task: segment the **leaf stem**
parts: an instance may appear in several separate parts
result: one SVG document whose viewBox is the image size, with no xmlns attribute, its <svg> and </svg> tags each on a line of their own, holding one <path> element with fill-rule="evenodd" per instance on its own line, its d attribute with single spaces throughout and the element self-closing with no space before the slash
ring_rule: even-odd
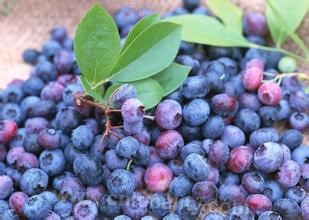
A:
<svg viewBox="0 0 309 220">
<path fill-rule="evenodd" d="M 268 47 L 252 43 L 249 44 L 250 47 L 259 49 L 267 51 L 281 52 L 282 53 L 290 56 L 301 61 L 305 62 L 309 62 L 309 60 L 302 57 L 289 51 L 282 48 L 276 48 Z"/>
<path fill-rule="evenodd" d="M 133 159 L 129 160 L 129 161 L 127 165 L 126 169 L 129 170 L 131 165 L 133 161 Z"/>
</svg>

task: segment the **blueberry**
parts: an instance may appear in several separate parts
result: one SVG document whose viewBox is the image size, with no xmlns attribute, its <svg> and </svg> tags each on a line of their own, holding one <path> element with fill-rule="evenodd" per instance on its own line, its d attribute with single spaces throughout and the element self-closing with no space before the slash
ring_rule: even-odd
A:
<svg viewBox="0 0 309 220">
<path fill-rule="evenodd" d="M 193 186 L 192 191 L 192 195 L 196 198 L 203 202 L 207 202 L 206 203 L 216 200 L 218 195 L 218 190 L 216 186 L 216 185 L 211 182 L 207 181 L 203 181 L 199 182 L 196 182 Z"/>
<path fill-rule="evenodd" d="M 244 192 L 239 186 L 231 184 L 221 184 L 218 190 L 218 200 L 222 203 L 227 203 L 235 205 L 239 205 L 243 204 L 244 201 L 246 196 Z"/>
<path fill-rule="evenodd" d="M 293 76 L 291 77 L 284 77 L 282 80 L 282 87 L 286 89 L 290 92 L 296 92 L 297 90 L 301 90 L 303 86 L 301 82 L 299 81 L 297 77 Z"/>
<path fill-rule="evenodd" d="M 174 176 L 177 176 L 181 174 L 184 174 L 184 170 L 183 163 L 181 160 L 173 159 L 175 160 L 170 160 L 168 163 L 169 168 L 170 168 L 173 173 Z"/>
<path fill-rule="evenodd" d="M 202 6 L 198 6 L 200 7 L 195 8 L 192 13 L 194 14 L 203 15 L 209 15 L 209 13 L 208 9 Z"/>
<path fill-rule="evenodd" d="M 302 215 L 304 219 L 307 219 L 309 215 L 309 200 L 307 196 L 302 202 L 300 208 L 301 206 L 301 209 Z"/>
<path fill-rule="evenodd" d="M 303 164 L 307 163 L 307 161 L 309 157 L 309 149 L 305 146 L 302 146 L 295 148 L 292 153 L 292 159 L 298 163 L 299 164 Z"/>
<path fill-rule="evenodd" d="M 200 0 L 183 0 L 183 4 L 184 8 L 190 11 L 194 10 L 196 8 L 200 5 Z"/>
<path fill-rule="evenodd" d="M 294 110 L 302 112 L 305 112 L 309 110 L 309 98 L 308 94 L 307 94 L 302 90 L 298 90 L 290 94 L 289 101 L 290 105 Z"/>
<path fill-rule="evenodd" d="M 222 214 L 215 212 L 211 212 L 207 214 L 206 214 L 203 219 L 204 220 L 224 220 L 224 216 Z"/>
<path fill-rule="evenodd" d="M 122 210 L 124 214 L 134 219 L 139 219 L 146 215 L 148 210 L 149 201 L 147 197 L 143 194 L 139 192 L 134 192 L 132 195 L 124 199 L 123 203 L 122 204 Z"/>
<path fill-rule="evenodd" d="M 253 111 L 257 111 L 261 106 L 261 104 L 256 94 L 252 93 L 242 93 L 238 98 L 240 108 L 247 108 Z"/>
<path fill-rule="evenodd" d="M 8 86 L 4 91 L 5 100 L 10 103 L 16 103 L 16 104 L 20 103 L 23 98 L 24 95 L 23 92 L 22 88 L 17 86 Z"/>
<path fill-rule="evenodd" d="M 171 205 L 166 195 L 161 193 L 156 193 L 152 195 L 149 202 L 149 208 L 152 214 L 156 217 L 162 217 L 166 215 L 170 212 Z"/>
<path fill-rule="evenodd" d="M 120 201 L 114 198 L 110 195 L 108 194 L 106 194 L 102 196 L 99 202 L 99 210 L 101 214 L 107 217 L 114 217 L 120 214 L 121 210 L 121 206 Z"/>
<path fill-rule="evenodd" d="M 10 219 L 14 220 L 18 220 L 19 219 L 19 215 L 14 211 L 16 210 L 11 209 L 7 209 L 9 210 L 6 210 L 2 213 L 0 215 L 0 219 L 5 219 L 5 220 L 7 219 L 12 220 Z"/>
<path fill-rule="evenodd" d="M 229 209 L 227 215 L 226 220 L 232 220 L 236 219 L 241 220 L 255 220 L 254 215 L 250 210 L 250 209 L 246 207 L 241 205 L 236 205 L 238 206 L 233 206 L 233 207 Z"/>
<path fill-rule="evenodd" d="M 117 154 L 116 150 L 112 149 L 110 150 L 108 150 L 105 154 L 105 162 L 107 166 L 110 170 L 122 169 L 126 168 L 126 167 L 128 163 L 128 159 L 120 156 Z"/>
<path fill-rule="evenodd" d="M 260 45 L 266 45 L 265 39 L 262 37 L 254 35 L 249 35 L 248 37 L 247 35 L 247 40 L 252 43 L 254 43 Z"/>
<path fill-rule="evenodd" d="M 26 133 L 30 134 L 33 133 L 38 133 L 43 130 L 49 127 L 50 125 L 47 119 L 40 117 L 37 117 L 33 118 L 27 119 L 25 123 Z"/>
<path fill-rule="evenodd" d="M 191 56 L 185 55 L 179 55 L 181 56 L 177 56 L 176 61 L 177 63 L 191 67 L 190 75 L 196 75 L 198 73 L 200 66 L 200 65 L 199 61 L 195 59 Z M 180 45 L 184 45 L 182 44 L 186 42 L 184 42 Z"/>
<path fill-rule="evenodd" d="M 45 129 L 41 131 L 40 132 L 38 136 L 38 143 L 43 147 L 46 149 L 53 149 L 61 146 L 61 143 L 62 133 L 60 130 L 50 129 Z"/>
<path fill-rule="evenodd" d="M 196 181 L 201 181 L 206 179 L 209 173 L 209 165 L 207 161 L 201 156 L 195 153 L 192 153 L 185 158 L 184 165 L 184 169 L 186 174 L 192 179 Z"/>
<path fill-rule="evenodd" d="M 224 85 L 224 92 L 230 96 L 234 96 L 236 97 L 243 93 L 245 89 L 242 83 L 241 76 L 242 75 L 238 75 L 231 77 L 231 79 L 227 82 Z"/>
<path fill-rule="evenodd" d="M 137 93 L 136 89 L 133 85 L 129 84 L 122 84 L 121 86 L 117 88 L 111 96 L 111 102 L 114 107 L 120 109 L 122 105 L 127 99 L 131 98 L 135 98 L 137 97 Z"/>
<path fill-rule="evenodd" d="M 0 200 L 0 215 L 6 211 L 10 209 L 8 202 L 4 200 Z"/>
<path fill-rule="evenodd" d="M 75 173 L 82 181 L 84 183 L 88 185 L 97 185 L 101 183 L 103 179 L 103 170 L 101 162 L 99 161 L 94 157 L 90 155 L 89 155 L 84 154 L 79 156 L 74 160 L 73 167 Z"/>
<path fill-rule="evenodd" d="M 75 147 L 79 149 L 84 150 L 90 147 L 94 140 L 94 135 L 89 127 L 84 125 L 81 125 L 73 130 L 72 135 L 72 141 Z"/>
<path fill-rule="evenodd" d="M 167 99 L 163 101 L 156 107 L 155 114 L 155 120 L 157 124 L 160 127 L 164 129 L 175 129 L 180 125 L 182 117 L 182 110 L 181 105 L 176 101 L 171 99 Z"/>
<path fill-rule="evenodd" d="M 67 162 L 72 163 L 73 163 L 76 158 L 80 155 L 84 154 L 87 152 L 84 150 L 80 150 L 74 147 L 75 146 L 71 143 L 70 143 L 65 147 L 64 151 L 64 155 Z"/>
<path fill-rule="evenodd" d="M 140 143 L 137 152 L 135 163 L 139 165 L 147 165 L 149 163 L 150 155 L 150 149 L 149 147 L 145 145 Z"/>
<path fill-rule="evenodd" d="M 308 191 L 309 189 L 309 166 L 308 164 L 304 164 L 302 165 L 301 166 L 301 170 L 300 185 L 304 190 Z"/>
<path fill-rule="evenodd" d="M 83 89 L 80 84 L 70 84 L 65 88 L 63 92 L 63 96 L 62 98 L 64 102 L 67 106 L 74 106 L 74 95 L 77 95 L 83 92 Z"/>
<path fill-rule="evenodd" d="M 65 27 L 61 26 L 57 26 L 53 28 L 50 33 L 53 40 L 55 40 L 61 43 L 62 42 L 67 38 L 67 31 Z"/>
<path fill-rule="evenodd" d="M 124 122 L 131 123 L 129 124 L 134 123 L 140 122 L 143 120 L 144 110 L 144 106 L 142 102 L 139 99 L 135 98 L 129 98 L 131 99 L 127 99 L 123 104 L 121 108 L 121 114 L 123 118 Z"/>
<path fill-rule="evenodd" d="M 53 209 L 54 206 L 58 200 L 57 195 L 54 193 L 50 191 L 45 191 L 39 194 L 39 195 L 46 200 L 51 210 L 52 209 Z"/>
<path fill-rule="evenodd" d="M 299 204 L 305 199 L 306 195 L 306 191 L 302 188 L 298 186 L 294 186 L 296 187 L 292 187 L 288 188 L 286 192 L 285 193 L 284 197 L 292 200 Z"/>
<path fill-rule="evenodd" d="M 221 140 L 230 147 L 233 148 L 243 145 L 245 142 L 245 135 L 241 129 L 237 127 L 232 125 L 225 126 L 223 134 L 221 136 Z"/>
<path fill-rule="evenodd" d="M 278 181 L 282 186 L 286 188 L 295 186 L 298 182 L 301 174 L 300 167 L 296 162 L 291 160 L 287 160 L 287 161 L 283 163 L 283 165 L 279 168 L 278 177 Z"/>
<path fill-rule="evenodd" d="M 238 101 L 234 98 L 224 93 L 223 93 L 216 95 L 211 98 L 211 102 L 212 110 L 217 114 L 222 117 L 225 117 L 232 116 L 237 112 L 238 108 Z"/>
<path fill-rule="evenodd" d="M 200 205 L 194 198 L 190 196 L 185 196 L 187 197 L 180 198 L 177 203 L 176 208 L 176 213 L 181 216 L 181 219 L 186 220 L 195 219 L 198 217 L 200 210 L 201 206 Z"/>
<path fill-rule="evenodd" d="M 47 200 L 41 196 L 39 195 L 35 195 L 27 199 L 25 204 L 23 210 L 24 215 L 29 219 L 40 219 L 44 218 L 47 214 L 49 210 L 49 206 Z"/>
<path fill-rule="evenodd" d="M 78 127 L 79 124 L 81 119 L 79 113 L 72 109 L 67 109 L 57 113 L 56 117 L 56 121 L 57 125 L 62 131 L 66 133 L 70 133 L 74 128 Z"/>
<path fill-rule="evenodd" d="M 274 128 L 261 128 L 256 130 L 251 133 L 249 143 L 250 141 L 250 146 L 257 148 L 267 142 L 278 142 L 279 140 L 279 135 L 276 129 Z"/>
<path fill-rule="evenodd" d="M 225 124 L 224 126 L 224 121 L 220 116 L 214 115 L 216 116 L 210 116 L 207 121 L 207 122 L 202 125 L 201 128 L 204 138 L 208 138 L 213 139 L 219 138 L 222 134 L 224 130 Z"/>
<path fill-rule="evenodd" d="M 39 54 L 39 52 L 37 50 L 33 49 L 26 49 L 23 53 L 22 55 L 23 59 L 24 62 L 29 64 L 34 65 L 37 61 Z"/>
<path fill-rule="evenodd" d="M 258 220 L 282 220 L 281 216 L 277 213 L 272 211 L 268 211 L 261 213 L 258 218 Z"/>
<path fill-rule="evenodd" d="M 53 209 L 61 218 L 64 218 L 69 217 L 73 209 L 73 206 L 71 202 L 64 200 L 63 200 L 56 202 L 56 203 Z"/>
<path fill-rule="evenodd" d="M 132 174 L 128 171 L 123 169 L 117 169 L 111 173 L 111 175 L 107 180 L 107 186 L 108 190 L 112 196 L 130 196 L 134 192 L 135 186 L 136 185 L 134 175 Z"/>
<path fill-rule="evenodd" d="M 216 167 L 218 168 L 222 166 L 228 161 L 229 157 L 229 147 L 225 143 L 220 140 L 216 140 L 212 145 L 209 150 L 208 155 L 209 160 L 212 166 Z"/>
<path fill-rule="evenodd" d="M 170 194 L 175 197 L 182 197 L 187 196 L 191 194 L 191 191 L 193 186 L 193 182 L 185 175 L 180 175 L 176 177 L 175 177 L 170 184 L 169 189 Z"/>
<path fill-rule="evenodd" d="M 192 77 L 187 77 L 180 89 L 181 94 L 186 98 L 190 99 L 195 98 L 201 98 L 205 96 L 209 91 L 209 85 L 205 76 L 190 76 Z"/>
<path fill-rule="evenodd" d="M 274 202 L 282 198 L 283 196 L 283 190 L 281 186 L 277 181 L 271 180 L 267 180 L 265 183 L 264 189 L 263 190 L 263 194 L 269 198 L 272 202 Z"/>
<path fill-rule="evenodd" d="M 261 193 L 263 190 L 265 185 L 265 181 L 263 177 L 260 173 L 253 171 L 255 172 L 249 172 L 244 174 L 241 181 L 241 184 L 246 191 L 250 193 Z"/>
<path fill-rule="evenodd" d="M 37 76 L 45 82 L 52 81 L 52 80 L 56 80 L 57 74 L 56 68 L 55 68 L 54 64 L 48 61 L 41 61 L 36 64 L 35 69 L 36 76 Z"/>
<path fill-rule="evenodd" d="M 119 215 L 115 217 L 114 220 L 131 220 L 131 218 L 125 215 Z"/>
<path fill-rule="evenodd" d="M 47 188 L 48 182 L 48 175 L 42 170 L 37 168 L 33 168 L 28 170 L 22 175 L 20 182 L 20 186 L 21 190 L 29 195 L 34 195 L 43 191 Z"/>
<path fill-rule="evenodd" d="M 260 127 L 261 123 L 260 116 L 253 111 L 249 109 L 241 109 L 236 116 L 235 120 L 235 124 L 242 130 L 246 133 L 250 133 L 256 130 Z"/>
<path fill-rule="evenodd" d="M 55 149 L 53 150 L 45 150 L 40 154 L 39 158 L 40 168 L 45 171 L 48 175 L 56 175 L 61 174 L 65 167 L 65 157 L 61 149 Z"/>
<path fill-rule="evenodd" d="M 77 178 L 70 176 L 68 176 L 63 179 L 63 180 L 59 190 L 62 196 L 66 199 L 73 203 L 77 202 L 81 200 L 85 197 L 85 187 L 81 181 Z"/>
<path fill-rule="evenodd" d="M 6 104 L 2 107 L 1 112 L 0 118 L 3 120 L 13 120 L 18 124 L 22 123 L 23 122 L 25 118 L 25 114 L 24 113 L 20 107 L 19 105 L 13 103 L 10 103 Z"/>
<path fill-rule="evenodd" d="M 116 146 L 116 150 L 117 154 L 121 156 L 126 158 L 131 159 L 136 156 L 136 153 L 138 149 L 139 145 L 138 141 L 134 138 L 130 136 L 128 137 L 126 137 L 120 140 Z"/>
<path fill-rule="evenodd" d="M 116 12 L 115 17 L 115 21 L 118 27 L 121 28 L 121 29 L 126 27 L 127 26 L 135 24 L 138 21 L 139 17 L 136 11 L 133 9 L 129 7 L 124 7 L 122 8 Z"/>
<path fill-rule="evenodd" d="M 292 128 L 296 129 L 300 131 L 302 131 L 306 130 L 309 126 L 309 118 L 308 114 L 301 112 L 295 112 L 290 116 L 289 121 L 289 122 Z"/>
<path fill-rule="evenodd" d="M 54 57 L 54 63 L 56 67 L 56 68 L 60 74 L 66 73 L 70 72 L 74 64 L 75 58 L 73 52 L 65 50 L 60 50 Z"/>
<path fill-rule="evenodd" d="M 179 217 L 181 216 L 174 213 L 171 213 L 167 215 L 162 218 L 162 220 L 180 220 L 183 218 Z"/>
<path fill-rule="evenodd" d="M 198 141 L 193 141 L 191 142 L 190 142 L 184 146 L 181 150 L 180 157 L 181 155 L 182 160 L 184 160 L 188 155 L 192 153 L 196 153 L 200 155 L 205 155 L 205 153 L 202 147 L 202 142 Z"/>
<path fill-rule="evenodd" d="M 262 124 L 266 127 L 272 126 L 274 123 L 278 121 L 277 113 L 277 109 L 275 107 L 271 106 L 264 106 L 259 109 L 258 113 L 260 117 Z"/>
<path fill-rule="evenodd" d="M 184 141 L 181 135 L 181 134 L 174 130 L 168 130 L 163 132 L 162 132 L 157 139 L 155 143 L 155 147 L 159 155 L 162 159 L 174 159 L 178 154 L 180 150 L 184 145 Z"/>
<path fill-rule="evenodd" d="M 186 141 L 192 141 L 197 139 L 201 139 L 202 137 L 202 133 L 200 127 L 196 126 L 190 126 L 188 125 L 184 122 L 182 122 L 178 129 L 179 132 Z"/>
<path fill-rule="evenodd" d="M 290 219 L 300 219 L 301 214 L 301 210 L 297 203 L 292 200 L 284 198 L 285 199 L 280 199 L 275 202 L 273 207 L 273 211 L 279 213 L 282 218 L 285 219 L 289 220 Z"/>
<path fill-rule="evenodd" d="M 9 176 L 5 175 L 0 175 L 0 191 L 1 191 L 0 195 L 0 199 L 4 199 L 8 197 L 13 191 L 13 182 L 11 178 Z"/>
<path fill-rule="evenodd" d="M 283 161 L 283 156 L 284 156 L 282 148 L 280 145 L 274 142 L 269 142 L 265 143 L 256 150 L 254 154 L 254 165 L 257 169 L 268 173 L 271 172 L 275 171 L 282 165 Z"/>
<path fill-rule="evenodd" d="M 99 212 L 96 203 L 90 200 L 82 200 L 75 204 L 73 211 L 74 219 L 78 220 L 89 219 L 94 219 L 98 218 Z"/>
</svg>

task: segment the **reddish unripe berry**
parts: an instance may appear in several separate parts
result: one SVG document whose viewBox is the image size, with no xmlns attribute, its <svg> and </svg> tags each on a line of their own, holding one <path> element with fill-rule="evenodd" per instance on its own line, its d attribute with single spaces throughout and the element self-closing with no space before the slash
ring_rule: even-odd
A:
<svg viewBox="0 0 309 220">
<path fill-rule="evenodd" d="M 257 67 L 263 70 L 264 68 L 264 62 L 262 60 L 255 58 L 250 60 L 246 63 L 246 69 L 252 67 Z"/>
<path fill-rule="evenodd" d="M 164 129 L 175 129 L 180 125 L 182 117 L 182 110 L 181 105 L 176 101 L 171 99 L 167 99 L 163 101 L 156 107 L 155 114 L 155 120 L 158 126 L 159 126 Z"/>
<path fill-rule="evenodd" d="M 270 211 L 272 208 L 272 203 L 269 199 L 269 198 L 262 194 L 252 194 L 247 197 L 245 201 L 245 205 L 251 209 L 251 211 L 258 215 L 266 211 Z"/>
<path fill-rule="evenodd" d="M 4 121 L 0 121 L 0 142 L 6 143 L 13 139 L 15 136 L 17 132 L 17 125 L 15 121 L 11 120 L 2 120 Z"/>
<path fill-rule="evenodd" d="M 279 168 L 278 177 L 278 181 L 282 186 L 286 188 L 295 186 L 298 182 L 300 178 L 301 172 L 300 166 L 294 161 L 292 160 L 288 160 Z"/>
<path fill-rule="evenodd" d="M 145 172 L 144 179 L 145 184 L 147 189 L 152 192 L 163 192 L 167 190 L 173 178 L 173 176 L 172 172 L 169 167 L 164 164 L 160 163 L 156 163 L 148 167 Z"/>
<path fill-rule="evenodd" d="M 158 138 L 155 144 L 156 149 L 159 155 L 162 159 L 173 159 L 178 156 L 180 150 L 184 145 L 184 141 L 180 133 L 174 130 L 169 130 L 162 132 Z"/>
<path fill-rule="evenodd" d="M 228 168 L 232 171 L 236 173 L 242 173 L 247 170 L 248 170 L 253 160 L 253 151 L 251 147 L 244 146 L 240 146 L 233 149 L 230 153 L 230 157 L 228 163 Z"/>
<path fill-rule="evenodd" d="M 23 208 L 25 203 L 29 196 L 23 192 L 19 191 L 12 193 L 9 199 L 9 205 L 11 209 L 14 209 L 17 214 L 22 215 L 23 215 Z"/>
<path fill-rule="evenodd" d="M 276 83 L 272 82 L 266 82 L 268 83 L 264 83 L 259 87 L 258 92 L 258 97 L 260 101 L 264 104 L 274 106 L 278 104 L 281 99 L 281 90 L 280 86 Z"/>
<path fill-rule="evenodd" d="M 263 69 L 257 66 L 252 66 L 250 67 L 245 69 L 244 74 L 243 72 L 242 79 L 243 85 L 247 90 L 251 91 L 255 91 L 259 88 L 262 83 L 263 77 Z"/>
</svg>

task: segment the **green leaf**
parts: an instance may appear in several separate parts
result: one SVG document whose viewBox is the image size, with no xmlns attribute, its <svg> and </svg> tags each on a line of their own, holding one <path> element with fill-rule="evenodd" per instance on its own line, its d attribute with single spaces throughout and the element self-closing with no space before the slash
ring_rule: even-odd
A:
<svg viewBox="0 0 309 220">
<path fill-rule="evenodd" d="M 295 32 L 308 11 L 309 5 L 309 0 L 297 0 L 293 1 L 289 0 L 267 0 L 266 13 L 267 21 L 272 37 L 272 38 L 278 47 L 284 43 L 288 36 L 289 36 Z"/>
<path fill-rule="evenodd" d="M 116 63 L 120 54 L 120 37 L 115 23 L 113 19 L 104 8 L 102 8 L 99 4 L 95 4 L 86 14 L 78 25 L 76 30 L 74 44 L 74 50 L 78 66 L 86 80 L 90 83 L 91 86 L 108 77 Z"/>
<path fill-rule="evenodd" d="M 206 4 L 216 16 L 220 18 L 227 28 L 237 34 L 241 34 L 242 32 L 242 18 L 243 14 L 241 9 L 239 8 L 229 0 L 207 0 Z"/>
<path fill-rule="evenodd" d="M 158 14 L 152 14 L 150 15 L 145 17 L 138 22 L 129 33 L 127 37 L 124 45 L 122 48 L 122 52 L 127 48 L 132 41 L 136 38 L 144 31 L 152 25 L 158 23 L 160 20 L 160 15 Z"/>
<path fill-rule="evenodd" d="M 186 66 L 175 63 L 172 63 L 170 66 L 159 73 L 153 76 L 152 78 L 159 82 L 161 86 L 164 90 L 165 91 L 163 95 L 165 96 L 169 94 L 178 88 L 183 82 L 186 78 L 191 68 Z"/>
<path fill-rule="evenodd" d="M 168 22 L 160 22 L 162 23 L 155 24 L 151 26 L 138 36 L 125 50 L 120 57 L 113 71 L 114 75 L 111 79 L 114 82 L 129 82 L 147 78 L 159 72 L 169 66 L 177 54 L 181 39 L 181 26 Z"/>
<path fill-rule="evenodd" d="M 89 94 L 93 99 L 94 97 L 94 100 L 102 104 L 104 104 L 105 103 L 103 97 L 102 99 L 103 92 L 104 94 L 103 86 L 100 86 L 95 89 L 92 89 L 88 81 L 82 76 L 81 75 L 80 80 L 82 85 L 84 89 L 88 96 Z"/>
<path fill-rule="evenodd" d="M 164 90 L 161 86 L 156 80 L 149 78 L 146 79 L 132 82 L 130 83 L 133 85 L 134 85 L 137 91 L 137 98 L 141 100 L 144 105 L 146 109 L 146 110 L 151 108 L 157 105 L 161 100 L 164 95 Z"/>
<path fill-rule="evenodd" d="M 182 40 L 189 42 L 210 45 L 214 46 L 231 47 L 247 47 L 251 44 L 240 34 L 237 34 L 231 31 L 216 19 L 208 16 L 200 15 L 183 15 L 181 16 L 177 16 L 168 18 L 167 20 L 178 24 L 182 25 Z"/>
</svg>

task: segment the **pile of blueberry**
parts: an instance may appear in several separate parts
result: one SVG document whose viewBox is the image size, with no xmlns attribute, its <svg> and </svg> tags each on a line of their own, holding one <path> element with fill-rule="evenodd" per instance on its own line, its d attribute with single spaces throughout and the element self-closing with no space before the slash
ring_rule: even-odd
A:
<svg viewBox="0 0 309 220">
<path fill-rule="evenodd" d="M 31 219 L 43 219 L 47 220 L 70 219 L 84 220 L 107 219 L 123 220 L 136 219 L 191 220 L 195 219 L 212 220 L 270 220 L 309 219 L 309 146 L 302 145 L 305 130 L 309 127 L 309 97 L 304 91 L 304 85 L 295 77 L 283 77 L 280 85 L 273 80 L 282 71 L 296 71 L 294 61 L 277 53 L 251 49 L 208 47 L 186 43 L 182 43 L 176 62 L 192 67 L 190 74 L 181 87 L 171 94 L 152 110 L 146 112 L 142 102 L 138 101 L 135 88 L 129 84 L 122 85 L 111 97 L 111 109 L 108 116 L 102 107 L 93 105 L 91 98 L 80 100 L 83 89 L 78 78 L 81 73 L 76 64 L 73 51 L 73 39 L 69 38 L 64 27 L 56 27 L 51 32 L 50 38 L 39 51 L 30 48 L 23 53 L 24 62 L 34 65 L 28 80 L 13 80 L 0 94 L 0 220 Z M 244 32 L 251 41 L 264 45 L 267 30 L 264 16 L 258 13 L 250 13 L 244 17 Z M 137 12 L 129 8 L 123 8 L 116 13 L 115 18 L 121 34 L 124 38 L 132 26 L 143 16 L 150 13 L 146 10 Z M 167 16 L 191 13 L 208 14 L 208 10 L 198 5 L 198 1 L 186 0 L 183 8 L 178 8 Z M 289 122 L 289 129 L 280 132 L 273 125 L 279 121 Z"/>
</svg>

